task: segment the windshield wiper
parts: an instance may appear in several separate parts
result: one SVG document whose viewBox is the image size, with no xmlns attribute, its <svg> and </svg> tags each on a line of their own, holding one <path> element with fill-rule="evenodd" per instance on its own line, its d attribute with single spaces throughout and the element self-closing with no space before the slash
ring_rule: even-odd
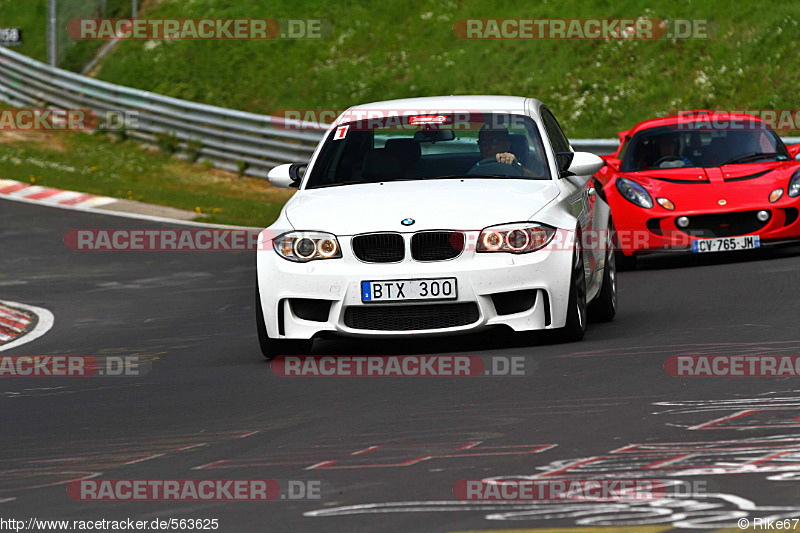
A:
<svg viewBox="0 0 800 533">
<path fill-rule="evenodd" d="M 774 157 L 778 157 L 784 155 L 777 152 L 766 152 L 762 153 L 756 152 L 750 152 L 745 154 L 737 156 L 726 161 L 719 166 L 722 166 L 732 164 L 750 162 L 760 159 Z"/>
</svg>

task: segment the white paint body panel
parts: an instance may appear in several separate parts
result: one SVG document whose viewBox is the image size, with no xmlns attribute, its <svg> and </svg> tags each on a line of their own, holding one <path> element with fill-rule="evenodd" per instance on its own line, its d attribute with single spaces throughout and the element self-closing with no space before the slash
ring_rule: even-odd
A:
<svg viewBox="0 0 800 533">
<path fill-rule="evenodd" d="M 376 337 L 401 337 L 425 334 L 454 334 L 503 324 L 518 332 L 559 328 L 565 325 L 571 271 L 572 249 L 576 230 L 604 230 L 608 225 L 609 208 L 600 198 L 587 196 L 589 175 L 558 179 L 555 158 L 539 115 L 540 101 L 524 98 L 499 96 L 462 96 L 399 100 L 359 106 L 348 111 L 373 109 L 464 110 L 511 113 L 530 116 L 540 130 L 553 180 L 499 179 L 452 179 L 355 184 L 305 190 L 305 181 L 284 207 L 277 221 L 262 233 L 257 259 L 257 277 L 268 335 L 272 338 L 307 339 L 323 332 L 349 336 Z M 458 302 L 477 302 L 481 318 L 473 324 L 445 329 L 410 331 L 353 330 L 344 324 L 345 307 L 351 306 L 399 304 L 363 304 L 361 300 L 361 281 L 456 277 L 458 284 Z M 468 244 L 475 243 L 480 230 L 488 226 L 529 221 L 550 225 L 559 231 L 556 237 L 546 248 L 526 254 L 478 253 Z M 269 243 L 276 236 L 291 230 L 331 232 L 338 237 L 343 258 L 297 263 L 281 258 Z M 412 233 L 430 229 L 466 231 L 468 248 L 454 260 L 423 262 L 412 260 L 409 248 Z M 353 235 L 388 231 L 402 234 L 406 241 L 406 258 L 399 263 L 364 263 L 354 256 L 351 244 Z M 525 312 L 498 316 L 490 294 L 525 289 L 539 290 L 534 306 Z M 286 301 L 291 298 L 325 299 L 332 302 L 328 322 L 306 321 L 295 315 Z M 599 294 L 605 253 L 601 250 L 584 252 L 588 300 Z M 546 325 L 545 299 L 540 291 L 547 291 L 551 323 Z M 321 147 L 317 147 L 305 176 L 310 176 Z M 414 218 L 415 225 L 407 227 L 400 224 L 405 218 Z M 283 316 L 283 334 L 279 334 L 279 316 Z"/>
</svg>

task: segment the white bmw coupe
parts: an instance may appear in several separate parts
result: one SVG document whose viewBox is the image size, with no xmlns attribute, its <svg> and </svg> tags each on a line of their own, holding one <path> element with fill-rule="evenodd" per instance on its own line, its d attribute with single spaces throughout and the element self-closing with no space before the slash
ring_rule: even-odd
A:
<svg viewBox="0 0 800 533">
<path fill-rule="evenodd" d="M 325 336 L 390 337 L 455 334 L 503 326 L 514 331 L 558 330 L 565 341 L 582 339 L 589 316 L 599 321 L 611 320 L 616 312 L 616 279 L 609 207 L 590 185 L 590 178 L 603 164 L 594 154 L 573 151 L 557 120 L 546 106 L 532 98 L 497 96 L 451 96 L 387 101 L 354 107 L 343 113 L 327 131 L 307 164 L 279 165 L 268 174 L 271 184 L 300 189 L 285 205 L 277 221 L 260 234 L 257 255 L 256 315 L 258 336 L 264 357 L 309 352 L 313 339 Z"/>
</svg>

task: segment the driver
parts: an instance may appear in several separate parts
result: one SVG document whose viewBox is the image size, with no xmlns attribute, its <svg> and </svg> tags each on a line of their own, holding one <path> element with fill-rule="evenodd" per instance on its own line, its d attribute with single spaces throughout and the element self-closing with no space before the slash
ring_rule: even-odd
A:
<svg viewBox="0 0 800 533">
<path fill-rule="evenodd" d="M 489 127 L 486 123 L 480 130 L 478 136 L 478 145 L 481 156 L 481 161 L 488 159 L 494 159 L 497 163 L 504 164 L 516 167 L 524 175 L 530 177 L 534 176 L 530 170 L 522 166 L 514 153 L 510 152 L 511 140 L 508 129 L 504 126 Z M 480 161 L 473 166 L 471 173 L 480 167 L 481 163 Z"/>
<path fill-rule="evenodd" d="M 659 166 L 663 166 L 661 163 L 672 160 L 675 161 L 679 160 L 683 162 L 685 167 L 694 166 L 691 160 L 686 157 L 679 154 L 679 139 L 674 137 L 663 139 L 658 143 L 659 155 L 655 162 Z"/>
</svg>

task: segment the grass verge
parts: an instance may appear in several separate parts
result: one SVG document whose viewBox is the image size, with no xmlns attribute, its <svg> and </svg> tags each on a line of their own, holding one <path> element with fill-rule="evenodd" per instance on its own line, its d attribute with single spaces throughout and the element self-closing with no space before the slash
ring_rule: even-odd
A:
<svg viewBox="0 0 800 533">
<path fill-rule="evenodd" d="M 26 132 L 0 131 L 0 177 L 46 186 L 144 202 L 198 212 L 198 220 L 214 223 L 266 227 L 276 219 L 282 206 L 294 192 L 276 188 L 263 179 L 243 177 L 200 163 L 190 163 L 172 158 L 166 154 L 145 149 L 133 141 L 114 142 L 104 134 L 91 135 L 79 132 Z"/>
</svg>

